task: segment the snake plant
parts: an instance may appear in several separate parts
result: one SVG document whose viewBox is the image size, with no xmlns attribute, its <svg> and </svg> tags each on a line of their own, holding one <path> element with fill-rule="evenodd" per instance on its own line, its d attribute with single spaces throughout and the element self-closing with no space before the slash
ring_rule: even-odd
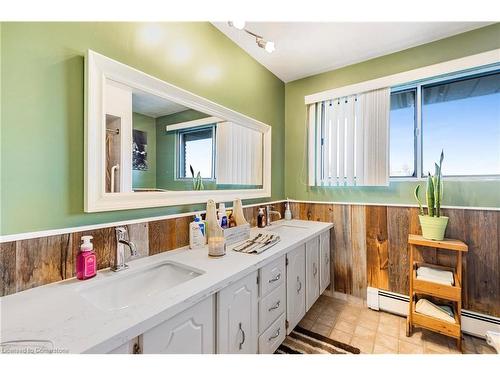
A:
<svg viewBox="0 0 500 375">
<path fill-rule="evenodd" d="M 201 173 L 199 172 L 197 172 L 196 177 L 192 165 L 190 165 L 190 170 L 192 177 L 193 186 L 193 190 L 204 190 L 204 186 L 202 180 Z"/>
<path fill-rule="evenodd" d="M 442 163 L 444 159 L 444 153 L 442 150 L 441 154 L 439 164 L 435 163 L 435 171 L 433 176 L 429 171 L 427 179 L 426 194 L 427 211 L 427 215 L 433 217 L 440 217 L 441 213 L 441 203 L 443 196 L 442 168 Z M 420 215 L 425 215 L 424 210 L 421 202 L 419 196 L 420 189 L 420 185 L 417 185 L 415 189 L 414 194 L 416 200 L 419 206 Z"/>
</svg>

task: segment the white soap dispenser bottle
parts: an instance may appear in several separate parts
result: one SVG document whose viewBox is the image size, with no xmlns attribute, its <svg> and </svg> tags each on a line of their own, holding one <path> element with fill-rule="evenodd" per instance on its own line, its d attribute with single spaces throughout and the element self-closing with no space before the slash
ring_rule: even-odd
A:
<svg viewBox="0 0 500 375">
<path fill-rule="evenodd" d="M 285 212 L 284 219 L 287 220 L 292 220 L 292 215 L 290 207 L 290 203 L 287 199 Z"/>
</svg>

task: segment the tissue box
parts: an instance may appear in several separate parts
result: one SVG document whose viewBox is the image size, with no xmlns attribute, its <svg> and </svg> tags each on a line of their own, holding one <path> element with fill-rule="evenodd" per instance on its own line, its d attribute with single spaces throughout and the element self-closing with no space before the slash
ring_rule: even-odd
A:
<svg viewBox="0 0 500 375">
<path fill-rule="evenodd" d="M 250 238 L 250 224 L 245 224 L 234 227 L 225 229 L 223 229 L 224 236 L 226 243 L 226 245 L 230 245 L 246 240 Z"/>
</svg>

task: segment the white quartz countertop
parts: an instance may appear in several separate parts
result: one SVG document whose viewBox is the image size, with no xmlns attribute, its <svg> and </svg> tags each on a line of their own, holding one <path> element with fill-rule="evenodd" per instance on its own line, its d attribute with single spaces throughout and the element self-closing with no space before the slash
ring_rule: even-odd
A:
<svg viewBox="0 0 500 375">
<path fill-rule="evenodd" d="M 198 302 L 222 289 L 226 286 L 250 273 L 332 227 L 331 223 L 309 221 L 294 220 L 275 222 L 264 230 L 269 231 L 280 224 L 302 226 L 300 230 L 290 230 L 284 235 L 280 233 L 281 241 L 271 248 L 258 255 L 254 254 L 243 254 L 228 249 L 227 254 L 220 258 L 209 258 L 207 248 L 193 250 L 183 248 L 127 262 L 130 269 L 116 273 L 106 270 L 99 271 L 96 277 L 83 281 L 72 279 L 50 284 L 0 298 L 0 342 L 21 341 L 48 341 L 56 352 L 83 353 L 105 353 L 116 348 Z M 112 279 L 122 278 L 166 261 L 170 261 L 198 269 L 204 271 L 202 275 L 161 292 L 132 306 L 118 310 L 107 311 L 97 307 L 82 296 L 79 291 L 83 287 L 97 287 Z M 252 234 L 264 229 L 253 228 Z"/>
</svg>

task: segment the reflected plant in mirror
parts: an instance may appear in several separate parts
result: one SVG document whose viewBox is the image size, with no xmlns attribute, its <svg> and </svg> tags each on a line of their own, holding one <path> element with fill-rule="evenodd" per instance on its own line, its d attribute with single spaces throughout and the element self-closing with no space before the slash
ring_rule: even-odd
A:
<svg viewBox="0 0 500 375">
<path fill-rule="evenodd" d="M 203 181 L 202 182 L 201 172 L 198 171 L 196 175 L 196 176 L 193 168 L 191 164 L 190 166 L 190 170 L 193 180 L 193 190 L 204 190 Z"/>
</svg>

